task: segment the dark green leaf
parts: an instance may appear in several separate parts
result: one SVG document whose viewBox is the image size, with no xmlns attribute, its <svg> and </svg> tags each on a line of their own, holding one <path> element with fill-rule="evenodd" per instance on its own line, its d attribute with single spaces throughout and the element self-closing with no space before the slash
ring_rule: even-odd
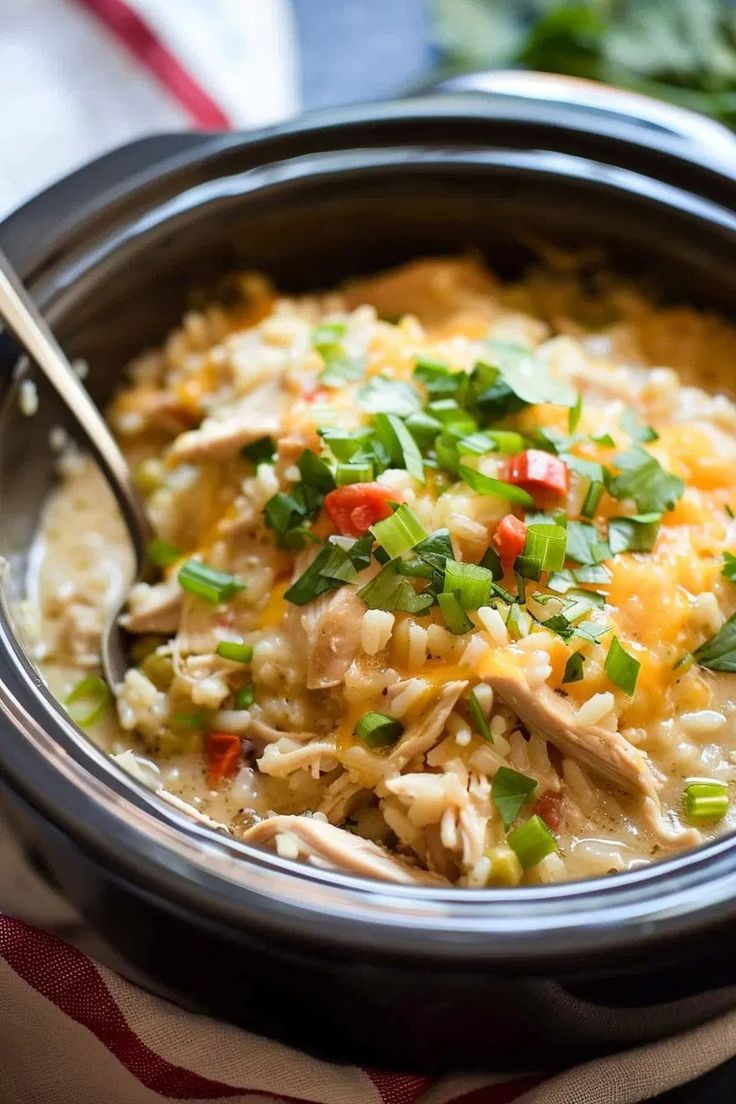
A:
<svg viewBox="0 0 736 1104">
<path fill-rule="evenodd" d="M 684 483 L 680 478 L 664 470 L 655 457 L 639 446 L 635 446 L 632 450 L 616 456 L 616 463 L 620 469 L 620 474 L 607 478 L 608 492 L 617 499 L 634 499 L 639 512 L 644 514 L 671 510 L 684 491 Z"/>
<path fill-rule="evenodd" d="M 736 672 L 736 614 L 732 614 L 724 624 L 717 634 L 698 648 L 694 653 L 695 660 L 702 666 L 710 670 L 725 672 Z"/>
<path fill-rule="evenodd" d="M 659 530 L 662 515 L 658 513 L 651 513 L 609 519 L 608 534 L 608 541 L 612 556 L 625 551 L 636 552 L 650 552 L 654 546 Z"/>
<path fill-rule="evenodd" d="M 537 780 L 505 766 L 500 766 L 493 779 L 491 793 L 492 799 L 501 817 L 505 829 L 508 829 L 537 786 Z"/>
</svg>

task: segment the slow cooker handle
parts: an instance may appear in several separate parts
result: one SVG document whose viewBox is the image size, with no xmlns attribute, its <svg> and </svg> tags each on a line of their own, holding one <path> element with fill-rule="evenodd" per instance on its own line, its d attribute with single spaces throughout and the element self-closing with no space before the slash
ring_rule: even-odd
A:
<svg viewBox="0 0 736 1104">
<path fill-rule="evenodd" d="M 478 92 L 533 100 L 597 112 L 642 125 L 696 147 L 709 159 L 717 158 L 736 170 L 736 135 L 724 125 L 697 112 L 640 94 L 586 79 L 532 71 L 500 70 L 468 73 L 447 79 L 434 86 L 434 90 L 449 92 Z"/>
</svg>

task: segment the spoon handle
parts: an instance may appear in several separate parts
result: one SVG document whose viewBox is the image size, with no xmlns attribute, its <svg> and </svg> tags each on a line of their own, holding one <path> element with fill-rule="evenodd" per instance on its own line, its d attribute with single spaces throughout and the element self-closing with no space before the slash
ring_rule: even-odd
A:
<svg viewBox="0 0 736 1104">
<path fill-rule="evenodd" d="M 129 528 L 139 568 L 143 560 L 150 533 L 150 529 L 128 465 L 100 412 L 93 402 L 30 296 L 22 284 L 5 254 L 0 249 L 0 316 L 54 388 L 81 429 L 92 452 L 101 465 Z"/>
</svg>

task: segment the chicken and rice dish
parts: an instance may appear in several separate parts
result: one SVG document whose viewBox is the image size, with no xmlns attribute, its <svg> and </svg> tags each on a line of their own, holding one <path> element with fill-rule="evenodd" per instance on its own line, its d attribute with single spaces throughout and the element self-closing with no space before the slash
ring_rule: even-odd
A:
<svg viewBox="0 0 736 1104">
<path fill-rule="evenodd" d="M 736 776 L 736 407 L 722 394 L 736 355 L 736 331 L 725 321 L 684 308 L 656 308 L 622 283 L 584 289 L 572 274 L 503 284 L 471 257 L 420 261 L 329 293 L 284 299 L 259 275 L 242 276 L 237 301 L 189 313 L 161 349 L 139 357 L 109 411 L 109 420 L 136 473 L 155 531 L 146 581 L 133 584 L 122 621 L 131 638 L 130 665 L 122 684 L 109 689 L 100 678 L 99 638 L 132 569 L 124 531 L 106 484 L 90 460 L 65 445 L 59 460 L 61 478 L 33 552 L 25 614 L 43 676 L 77 722 L 128 771 L 189 814 L 286 858 L 399 883 L 480 887 L 556 881 L 622 871 L 696 845 L 736 825 L 730 798 Z"/>
</svg>

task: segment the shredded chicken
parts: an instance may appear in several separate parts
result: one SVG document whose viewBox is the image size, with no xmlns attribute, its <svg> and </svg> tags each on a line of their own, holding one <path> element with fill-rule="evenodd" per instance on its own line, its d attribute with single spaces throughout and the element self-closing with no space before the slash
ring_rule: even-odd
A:
<svg viewBox="0 0 736 1104">
<path fill-rule="evenodd" d="M 510 706 L 527 726 L 552 742 L 563 753 L 613 787 L 628 793 L 647 796 L 656 802 L 658 782 L 646 757 L 620 734 L 595 725 L 580 724 L 571 705 L 545 684 L 531 688 L 523 675 L 489 675 L 486 680 L 500 698 Z"/>
<path fill-rule="evenodd" d="M 182 592 L 177 580 L 173 579 L 152 585 L 141 583 L 136 584 L 130 591 L 126 613 L 120 619 L 121 625 L 130 633 L 172 633 L 178 630 L 182 606 Z"/>
<path fill-rule="evenodd" d="M 447 682 L 436 700 L 432 702 L 416 721 L 406 730 L 399 741 L 388 756 L 388 762 L 393 772 L 401 772 L 408 763 L 416 757 L 425 755 L 441 737 L 446 723 L 460 695 L 468 687 L 468 682 L 463 680 Z"/>
<path fill-rule="evenodd" d="M 236 403 L 224 409 L 221 416 L 206 418 L 199 427 L 177 437 L 169 451 L 169 460 L 174 463 L 197 463 L 220 462 L 232 456 L 243 447 L 263 437 L 273 435 L 279 430 L 284 399 L 280 388 L 270 383 L 256 388 Z"/>
<path fill-rule="evenodd" d="M 375 307 L 379 315 L 389 318 L 410 314 L 415 315 L 427 326 L 442 325 L 460 311 L 474 311 L 475 315 L 490 319 L 496 313 L 493 307 L 493 296 L 496 285 L 486 269 L 476 257 L 432 258 L 414 261 L 374 277 L 355 281 L 347 285 L 344 295 L 349 310 L 366 303 Z"/>
<path fill-rule="evenodd" d="M 447 885 L 446 880 L 441 876 L 414 867 L 387 852 L 376 844 L 332 825 L 319 818 L 305 816 L 275 815 L 246 830 L 242 838 L 247 842 L 277 847 L 277 837 L 286 836 L 289 843 L 293 842 L 298 854 L 308 858 L 320 860 L 334 869 L 400 884 Z"/>
<path fill-rule="evenodd" d="M 362 617 L 365 611 L 364 605 L 351 588 L 345 587 L 333 593 L 327 594 L 310 603 L 301 615 L 301 621 L 307 640 L 307 688 L 312 689 L 323 689 L 338 685 L 355 657 L 360 642 Z"/>
</svg>

